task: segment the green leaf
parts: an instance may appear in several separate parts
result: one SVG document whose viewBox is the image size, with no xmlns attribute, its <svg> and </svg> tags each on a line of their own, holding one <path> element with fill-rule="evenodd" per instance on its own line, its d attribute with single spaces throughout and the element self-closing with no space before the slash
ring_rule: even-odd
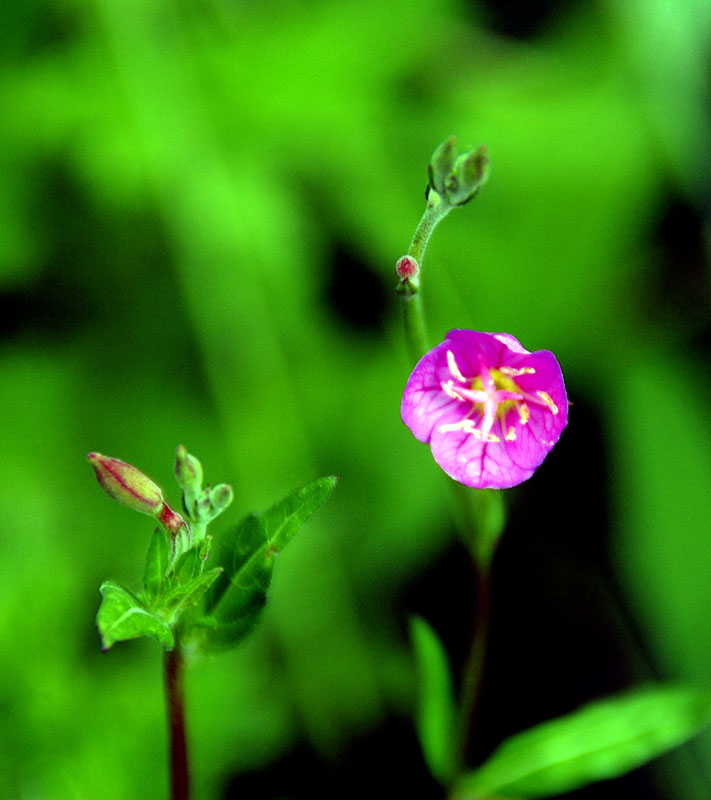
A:
<svg viewBox="0 0 711 800">
<path fill-rule="evenodd" d="M 711 692 L 675 687 L 652 687 L 592 703 L 571 714 L 539 725 L 507 739 L 480 768 L 462 778 L 454 795 L 459 800 L 503 796 L 526 798 L 554 796 L 594 782 L 619 776 L 684 742 L 711 721 Z"/>
<path fill-rule="evenodd" d="M 110 580 L 102 584 L 100 589 L 103 599 L 97 614 L 97 623 L 102 639 L 103 649 L 108 649 L 116 642 L 146 636 L 153 636 L 168 648 L 174 647 L 174 637 L 168 625 L 153 613 L 130 591 Z"/>
<path fill-rule="evenodd" d="M 204 618 L 198 623 L 205 629 L 202 640 L 202 647 L 209 651 L 223 651 L 234 647 L 252 631 L 265 604 L 255 597 L 254 608 L 235 621 L 226 623 L 218 623 L 213 617 Z M 206 624 L 209 619 L 212 624 Z"/>
<path fill-rule="evenodd" d="M 166 531 L 161 528 L 156 528 L 150 542 L 146 557 L 143 580 L 144 589 L 149 597 L 155 597 L 159 592 L 168 569 L 170 554 L 170 547 Z"/>
<path fill-rule="evenodd" d="M 178 559 L 173 570 L 173 574 L 178 582 L 185 585 L 200 575 L 202 564 L 200 556 L 200 544 L 192 547 L 182 554 Z"/>
<path fill-rule="evenodd" d="M 455 700 L 448 660 L 445 650 L 436 633 L 426 621 L 419 617 L 411 617 L 410 630 L 418 671 L 418 700 L 416 716 L 416 728 L 424 757 L 432 775 L 446 785 L 454 775 L 455 763 Z"/>
<path fill-rule="evenodd" d="M 266 601 L 276 557 L 293 537 L 298 530 L 326 500 L 336 486 L 337 478 L 332 476 L 320 479 L 295 491 L 265 511 L 248 515 L 239 525 L 220 540 L 216 541 L 211 561 L 225 568 L 223 575 L 217 578 L 208 594 L 205 612 L 216 618 L 217 626 L 206 630 L 205 645 L 221 648 L 234 645 L 253 628 Z"/>
<path fill-rule="evenodd" d="M 197 603 L 214 582 L 224 571 L 220 568 L 214 568 L 184 584 L 179 584 L 169 591 L 165 597 L 164 602 L 167 609 L 169 609 L 174 618 L 185 609 Z"/>
</svg>

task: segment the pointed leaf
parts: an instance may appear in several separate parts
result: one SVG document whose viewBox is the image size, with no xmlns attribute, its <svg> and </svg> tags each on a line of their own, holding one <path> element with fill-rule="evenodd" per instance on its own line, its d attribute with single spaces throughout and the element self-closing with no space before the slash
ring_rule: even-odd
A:
<svg viewBox="0 0 711 800">
<path fill-rule="evenodd" d="M 173 573 L 178 582 L 182 584 L 187 584 L 200 574 L 202 563 L 200 556 L 200 544 L 192 547 L 182 554 L 178 559 L 173 570 Z"/>
<path fill-rule="evenodd" d="M 597 781 L 620 776 L 685 741 L 711 721 L 711 692 L 687 688 L 655 687 L 592 703 L 571 714 L 542 724 L 516 735 L 505 741 L 479 769 L 463 777 L 454 796 L 460 800 L 501 796 L 523 798 L 550 797 Z"/>
<path fill-rule="evenodd" d="M 144 591 L 151 597 L 155 597 L 159 591 L 168 569 L 170 554 L 170 547 L 166 531 L 161 528 L 156 528 L 151 539 L 146 557 L 143 580 Z"/>
<path fill-rule="evenodd" d="M 205 612 L 214 618 L 217 624 L 205 630 L 203 643 L 206 649 L 222 649 L 236 644 L 253 629 L 266 602 L 276 557 L 300 528 L 331 494 L 337 482 L 336 477 L 325 477 L 296 490 L 266 511 L 249 515 L 232 531 L 221 540 L 217 541 L 211 558 L 212 562 L 225 568 L 224 574 L 217 578 L 207 597 Z"/>
<path fill-rule="evenodd" d="M 338 479 L 332 476 L 322 478 L 294 491 L 265 511 L 250 514 L 234 529 L 215 543 L 211 562 L 226 569 L 223 576 L 217 580 L 208 597 L 207 612 L 211 612 L 234 582 L 236 577 L 258 553 L 274 555 L 280 553 L 297 531 L 325 501 L 334 489 Z M 255 582 L 264 589 L 264 575 Z M 251 580 L 242 580 L 243 584 L 251 584 Z"/>
<path fill-rule="evenodd" d="M 176 585 L 165 597 L 164 601 L 166 608 L 170 609 L 174 617 L 185 609 L 197 603 L 214 582 L 224 571 L 220 568 L 214 568 L 191 580 L 188 583 Z"/>
<path fill-rule="evenodd" d="M 258 596 L 253 596 L 253 606 L 240 617 L 233 622 L 219 623 L 213 618 L 205 618 L 202 645 L 203 650 L 217 652 L 229 649 L 235 646 L 252 631 L 256 624 L 266 601 L 266 597 Z M 206 624 L 209 619 L 213 624 Z"/>
<path fill-rule="evenodd" d="M 97 623 L 102 639 L 103 649 L 108 649 L 117 641 L 132 639 L 142 636 L 153 636 L 169 649 L 174 646 L 173 634 L 166 623 L 148 610 L 144 604 L 130 591 L 111 581 L 107 581 L 99 588 L 103 598 L 97 614 Z"/>
<path fill-rule="evenodd" d="M 416 728 L 424 757 L 432 775 L 446 785 L 452 777 L 455 769 L 454 756 L 455 698 L 446 651 L 436 633 L 426 621 L 419 617 L 411 617 L 410 630 L 418 671 L 418 699 L 416 717 Z"/>
</svg>

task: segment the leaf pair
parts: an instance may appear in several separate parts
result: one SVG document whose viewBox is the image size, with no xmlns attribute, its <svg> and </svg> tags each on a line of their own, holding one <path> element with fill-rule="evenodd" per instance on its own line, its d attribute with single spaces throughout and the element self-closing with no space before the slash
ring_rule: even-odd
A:
<svg viewBox="0 0 711 800">
<path fill-rule="evenodd" d="M 711 722 L 711 692 L 685 687 L 651 686 L 589 704 L 570 714 L 538 725 L 505 740 L 484 764 L 454 781 L 454 800 L 487 800 L 491 798 L 538 798 L 555 796 L 600 780 L 618 777 L 686 741 Z M 454 734 L 455 704 L 446 653 L 436 634 L 424 620 L 415 617 L 410 627 L 420 675 L 417 721 L 418 734 L 425 759 L 433 775 L 445 785 L 451 785 L 455 777 Z"/>
</svg>

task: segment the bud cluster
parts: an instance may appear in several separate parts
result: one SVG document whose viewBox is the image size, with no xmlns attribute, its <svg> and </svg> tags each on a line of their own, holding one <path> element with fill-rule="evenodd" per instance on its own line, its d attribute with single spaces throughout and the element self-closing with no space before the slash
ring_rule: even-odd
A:
<svg viewBox="0 0 711 800">
<path fill-rule="evenodd" d="M 473 198 L 488 179 L 490 166 L 487 148 L 483 145 L 476 149 L 459 155 L 456 137 L 452 136 L 436 147 L 428 166 L 429 182 L 427 192 L 434 191 L 451 206 L 463 205 Z"/>
<path fill-rule="evenodd" d="M 201 530 L 211 521 L 225 510 L 231 503 L 234 496 L 232 487 L 224 482 L 212 487 L 208 484 L 202 489 L 203 470 L 199 460 L 187 451 L 182 444 L 176 450 L 175 471 L 176 479 L 183 492 L 183 509 L 190 520 L 195 523 L 194 528 Z"/>
<path fill-rule="evenodd" d="M 197 544 L 205 538 L 207 524 L 224 511 L 233 501 L 233 490 L 228 484 L 222 483 L 212 487 L 208 485 L 202 488 L 203 472 L 200 462 L 181 445 L 176 450 L 175 471 L 176 479 L 183 493 L 183 509 L 188 521 L 165 502 L 161 489 L 155 482 L 135 467 L 121 460 L 94 452 L 89 453 L 87 457 L 103 490 L 113 499 L 129 509 L 152 516 L 172 537 L 174 554 L 179 554 L 192 544 Z"/>
</svg>

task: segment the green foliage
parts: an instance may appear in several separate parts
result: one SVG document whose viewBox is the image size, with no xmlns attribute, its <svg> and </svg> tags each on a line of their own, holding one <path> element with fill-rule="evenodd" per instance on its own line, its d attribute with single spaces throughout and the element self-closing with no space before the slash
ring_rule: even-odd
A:
<svg viewBox="0 0 711 800">
<path fill-rule="evenodd" d="M 295 490 L 264 512 L 250 514 L 233 530 L 219 539 L 219 547 L 213 560 L 216 565 L 204 572 L 213 537 L 207 536 L 174 558 L 165 530 L 155 529 L 147 552 L 144 571 L 144 596 L 137 596 L 115 582 L 105 582 L 101 588 L 103 600 L 97 615 L 97 622 L 105 649 L 110 648 L 114 642 L 151 635 L 168 648 L 175 646 L 175 633 L 179 629 L 181 638 L 189 640 L 194 625 L 205 649 L 223 649 L 234 646 L 252 630 L 266 601 L 276 558 L 298 530 L 326 500 L 336 486 L 337 478 L 327 477 Z M 186 610 L 198 605 L 205 597 L 206 601 L 195 615 L 185 616 Z"/>
<path fill-rule="evenodd" d="M 265 511 L 248 515 L 237 527 L 219 540 L 212 560 L 224 567 L 224 574 L 217 579 L 207 598 L 206 613 L 218 623 L 205 629 L 203 644 L 207 649 L 234 646 L 253 628 L 266 601 L 276 558 L 298 530 L 325 501 L 336 486 L 337 478 L 332 476 L 317 480 L 306 486 L 295 490 Z"/>
<path fill-rule="evenodd" d="M 96 617 L 104 649 L 109 649 L 114 643 L 144 636 L 153 636 L 167 648 L 171 649 L 174 645 L 174 637 L 169 625 L 151 610 L 135 595 L 125 588 L 111 581 L 105 581 L 100 588 L 103 599 Z"/>
<path fill-rule="evenodd" d="M 544 723 L 507 739 L 480 768 L 462 778 L 457 788 L 456 797 L 460 800 L 478 800 L 491 797 L 537 798 L 557 795 L 596 781 L 617 777 L 687 740 L 711 721 L 711 692 L 685 688 L 653 687 L 593 703 L 567 716 Z"/>
<path fill-rule="evenodd" d="M 410 621 L 410 632 L 416 659 L 418 676 L 418 697 L 416 717 L 416 725 L 418 736 L 425 760 L 433 776 L 446 786 L 454 775 L 456 759 L 455 730 L 456 717 L 454 692 L 447 654 L 437 634 L 425 620 L 414 616 Z"/>
<path fill-rule="evenodd" d="M 4 564 L 0 611 L 0 706 L 0 797 L 76 797 L 109 800 L 161 796 L 164 736 L 153 646 L 99 660 L 78 644 L 91 636 L 97 584 L 106 576 L 132 581 L 147 543 L 145 520 L 118 509 L 115 515 L 87 476 L 82 454 L 94 448 L 131 457 L 153 475 L 164 476 L 165 455 L 181 435 L 210 457 L 211 471 L 230 477 L 243 508 L 263 508 L 308 476 L 338 471 L 344 478 L 338 503 L 291 544 L 271 591 L 270 627 L 225 659 L 198 660 L 192 670 L 203 705 L 190 721 L 198 763 L 196 796 L 214 799 L 225 776 L 285 753 L 300 735 L 324 753 L 412 702 L 413 674 L 397 632 L 403 592 L 449 543 L 450 496 L 433 478 L 429 456 L 402 429 L 397 408 L 407 371 L 397 297 L 387 300 L 394 259 L 404 251 L 422 207 L 426 162 L 435 143 L 454 131 L 463 146 L 488 144 L 496 176 L 473 204 L 445 219 L 427 255 L 425 309 L 433 338 L 456 326 L 517 333 L 527 345 L 554 349 L 566 372 L 576 417 L 591 409 L 611 450 L 607 486 L 623 596 L 634 586 L 636 619 L 662 673 L 696 681 L 711 681 L 709 500 L 705 357 L 696 348 L 708 319 L 707 292 L 698 290 L 703 268 L 685 234 L 682 257 L 656 249 L 660 213 L 671 196 L 694 203 L 695 188 L 708 181 L 708 35 L 711 7 L 706 0 L 571 4 L 533 42 L 502 37 L 451 0 L 373 0 L 303 4 L 140 0 L 40 1 L 12 4 L 2 28 L 0 195 L 0 280 L 6 311 L 0 360 L 0 443 L 5 464 L 0 549 Z M 337 247 L 344 246 L 385 289 L 379 325 L 353 325 L 329 299 Z M 346 276 L 357 311 L 376 309 L 377 293 L 362 297 L 357 272 Z M 688 765 L 676 765 L 683 800 L 707 800 L 708 788 L 692 793 Z M 585 452 L 571 454 L 571 469 L 584 485 L 589 464 Z M 534 481 L 517 498 L 516 516 L 538 495 Z M 692 765 L 708 771 L 711 753 L 705 738 Z M 280 658 L 267 647 L 271 635 L 279 637 Z M 115 735 L 133 720 L 131 736 Z"/>
<path fill-rule="evenodd" d="M 164 603 L 174 620 L 179 620 L 183 611 L 197 604 L 216 580 L 223 572 L 222 568 L 217 567 L 203 573 L 197 572 L 190 578 L 182 582 L 178 579 L 173 587 L 166 593 Z"/>
<path fill-rule="evenodd" d="M 161 588 L 169 568 L 170 558 L 170 546 L 167 533 L 163 528 L 156 528 L 151 539 L 146 557 L 143 580 L 144 591 L 149 598 L 154 599 Z"/>
</svg>

